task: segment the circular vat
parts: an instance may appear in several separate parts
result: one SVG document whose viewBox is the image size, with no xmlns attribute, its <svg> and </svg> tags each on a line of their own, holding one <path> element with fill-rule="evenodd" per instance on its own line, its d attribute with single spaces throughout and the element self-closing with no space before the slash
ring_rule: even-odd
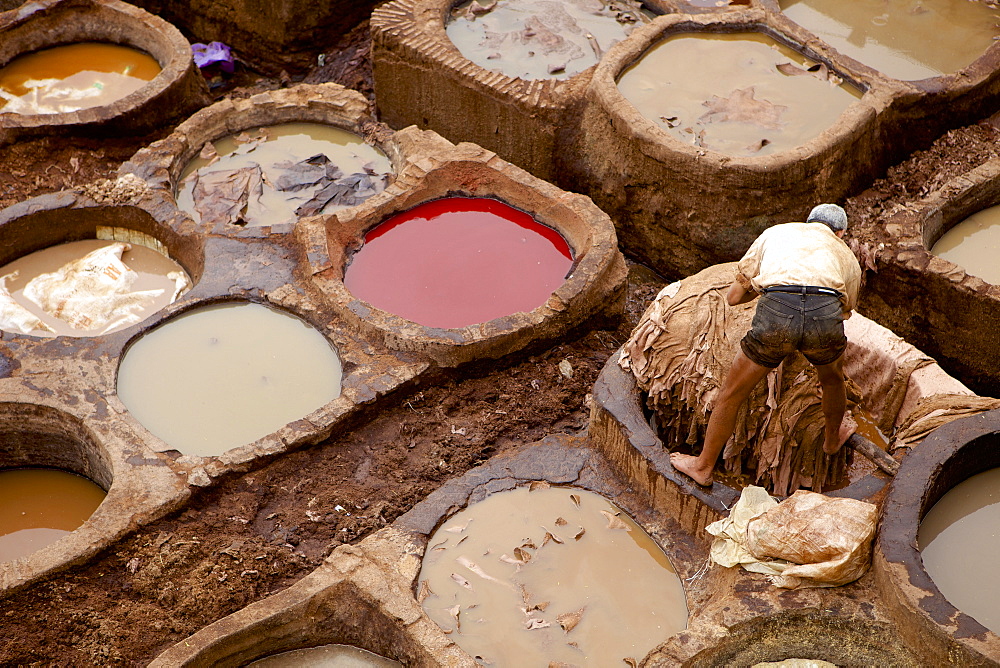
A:
<svg viewBox="0 0 1000 668">
<path fill-rule="evenodd" d="M 162 448 L 198 456 L 217 456 L 237 446 L 249 444 L 319 409 L 340 395 L 342 370 L 337 351 L 321 333 L 295 315 L 260 304 L 245 302 L 227 302 L 193 307 L 133 339 L 122 356 L 117 375 L 117 396 L 137 421 L 166 444 Z"/>
<path fill-rule="evenodd" d="M 364 97 L 332 83 L 315 86 L 305 85 L 258 95 L 243 101 L 225 100 L 202 110 L 183 123 L 170 136 L 138 152 L 125 167 L 165 193 L 202 228 L 221 233 L 237 233 L 245 227 L 278 227 L 294 225 L 299 217 L 324 214 L 354 206 L 379 193 L 393 180 L 398 156 L 388 130 L 376 130 Z"/>
<path fill-rule="evenodd" d="M 909 209 L 886 218 L 880 217 L 854 232 L 871 254 L 879 271 L 872 272 L 861 298 L 861 308 L 873 318 L 885 324 L 934 357 L 950 372 L 984 396 L 997 396 L 1000 391 L 1000 358 L 995 333 L 1000 326 L 1000 284 L 992 254 L 998 229 L 991 219 L 1000 200 L 1000 160 L 992 160 L 964 174 L 959 175 Z"/>
<path fill-rule="evenodd" d="M 854 617 L 849 618 L 809 611 L 811 612 L 789 612 L 752 619 L 729 628 L 726 636 L 721 642 L 696 654 L 683 664 L 686 668 L 707 668 L 711 666 L 865 666 L 888 665 L 910 668 L 925 665 L 899 639 L 897 631 L 889 624 L 872 622 Z M 801 663 L 781 663 L 798 658 Z"/>
<path fill-rule="evenodd" d="M 948 660 L 969 665 L 985 665 L 1000 660 L 1000 637 L 992 630 L 997 628 L 994 588 L 995 552 L 990 548 L 991 534 L 976 522 L 990 520 L 992 492 L 982 487 L 995 479 L 1000 462 L 997 446 L 1000 430 L 1000 411 L 991 411 L 978 416 L 957 420 L 937 429 L 905 459 L 887 497 L 873 567 L 884 597 L 897 605 L 890 607 L 905 642 L 918 642 L 927 650 L 928 659 Z"/>
<path fill-rule="evenodd" d="M 572 251 L 563 236 L 536 221 L 531 215 L 491 198 L 448 197 L 427 202 L 390 218 L 365 233 L 364 245 L 349 258 L 343 281 L 350 294 L 380 309 L 428 327 L 456 329 L 539 308 L 565 280 L 573 265 Z"/>
<path fill-rule="evenodd" d="M 0 416 L 5 426 L 0 433 L 0 562 L 7 562 L 29 556 L 64 537 L 82 525 L 99 506 L 113 481 L 112 466 L 107 453 L 80 420 L 54 408 L 40 405 L 4 402 L 0 406 Z"/>
<path fill-rule="evenodd" d="M 379 149 L 364 142 L 362 137 L 338 127 L 314 123 L 287 123 L 252 129 L 206 144 L 199 156 L 186 165 L 179 179 L 176 196 L 178 207 L 193 217 L 197 223 L 209 226 L 237 225 L 255 227 L 293 224 L 301 216 L 325 214 L 359 204 L 384 189 L 392 174 L 391 162 Z"/>
<path fill-rule="evenodd" d="M 193 62 L 190 46 L 178 30 L 167 22 L 132 5 L 112 0 L 105 2 L 71 2 L 52 0 L 28 4 L 0 15 L 0 112 L 0 139 L 79 126 L 100 126 L 108 131 L 139 132 L 149 130 L 204 103 L 208 89 Z"/>
<path fill-rule="evenodd" d="M 957 2 L 953 0 L 933 0 L 915 4 L 906 0 L 863 0 L 859 2 L 843 3 L 832 0 L 778 0 L 780 11 L 790 19 L 810 31 L 843 54 L 891 78 L 911 81 L 956 74 L 984 55 L 1000 34 L 996 24 L 996 9 L 987 2 Z"/>
<path fill-rule="evenodd" d="M 666 276 L 687 276 L 712 264 L 737 259 L 763 229 L 775 223 L 801 219 L 808 211 L 803 202 L 836 201 L 876 175 L 875 164 L 857 160 L 859 155 L 877 156 L 881 150 L 874 138 L 878 108 L 866 82 L 852 75 L 831 56 L 786 34 L 770 13 L 748 9 L 720 15 L 663 15 L 610 50 L 594 71 L 587 93 L 580 134 L 571 151 L 578 159 L 570 162 L 568 176 L 619 224 L 619 235 L 624 247 Z"/>
<path fill-rule="evenodd" d="M 487 664 L 507 665 L 524 664 L 615 665 L 624 661 L 636 665 L 657 645 L 686 627 L 688 614 L 683 587 L 665 553 L 629 516 L 600 495 L 586 490 L 535 483 L 490 495 L 447 518 L 430 537 L 418 579 L 417 598 L 427 614 L 466 652 Z"/>
<path fill-rule="evenodd" d="M 811 140 L 833 125 L 852 103 L 861 98 L 862 91 L 829 70 L 826 65 L 808 58 L 770 36 L 760 32 L 731 33 L 698 32 L 675 34 L 656 43 L 618 77 L 617 84 L 623 96 L 647 119 L 666 131 L 667 135 L 686 144 L 732 156 L 745 157 L 778 153 L 792 149 Z"/>
<path fill-rule="evenodd" d="M 73 44 L 51 47 L 18 57 L 0 69 L 0 89 L 4 113 L 35 114 L 53 114 L 77 111 L 81 109 L 108 105 L 138 90 L 158 75 L 161 69 L 157 61 L 144 52 L 120 45 L 100 42 L 78 42 Z"/>
<path fill-rule="evenodd" d="M 593 71 L 593 65 L 614 40 L 646 20 L 648 12 L 638 10 L 639 2 L 615 3 L 624 16 L 634 17 L 636 23 L 620 24 L 599 0 L 587 6 L 600 15 L 590 17 L 602 30 L 580 28 L 581 3 L 532 3 L 519 0 L 469 4 L 446 0 L 393 0 L 374 9 L 371 20 L 373 77 L 380 118 L 396 129 L 411 126 L 432 130 L 455 142 L 468 141 L 492 151 L 539 177 L 553 181 L 559 178 L 563 158 L 561 146 L 574 135 L 587 82 Z"/>
<path fill-rule="evenodd" d="M 178 235 L 143 209 L 133 206 L 108 206 L 81 204 L 58 196 L 43 196 L 0 211 L 0 232 L 6 240 L 0 253 L 0 330 L 39 337 L 64 336 L 95 336 L 124 329 L 143 321 L 181 297 L 201 275 L 204 255 L 199 241 Z"/>
<path fill-rule="evenodd" d="M 322 566 L 291 587 L 205 627 L 162 653 L 150 663 L 150 667 L 215 665 L 308 666 L 356 666 L 360 668 L 387 668 L 391 666 L 456 665 L 457 651 L 426 618 L 409 623 L 401 621 L 401 613 L 411 620 L 421 616 L 410 590 L 393 581 L 399 574 L 400 561 L 417 560 L 413 556 L 387 550 L 396 560 L 374 563 L 354 552 L 346 555 L 341 548 L 329 558 L 343 570 Z M 383 563 L 392 565 L 390 574 L 381 570 Z"/>
<path fill-rule="evenodd" d="M 994 205 L 978 211 L 955 223 L 938 238 L 929 249 L 932 254 L 959 266 L 969 274 L 980 278 L 993 285 L 1000 285 L 1000 267 L 993 261 L 1000 250 L 1000 206 Z"/>
<path fill-rule="evenodd" d="M 596 64 L 607 49 L 628 36 L 634 26 L 651 21 L 650 13 L 644 12 L 640 3 L 609 2 L 541 4 L 527 0 L 504 0 L 500 2 L 482 2 L 471 0 L 452 7 L 444 24 L 449 39 L 467 59 L 484 69 L 502 73 L 510 77 L 528 80 L 552 78 L 566 79 Z"/>
<path fill-rule="evenodd" d="M 423 352 L 444 366 L 454 366 L 479 359 L 493 359 L 558 337 L 586 321 L 589 326 L 620 311 L 626 273 L 609 218 L 584 198 L 566 193 L 483 151 L 482 161 L 450 159 L 387 200 L 327 219 L 326 228 L 330 270 L 312 275 L 350 325 L 393 349 Z M 368 296 L 366 280 L 378 288 Z"/>
</svg>

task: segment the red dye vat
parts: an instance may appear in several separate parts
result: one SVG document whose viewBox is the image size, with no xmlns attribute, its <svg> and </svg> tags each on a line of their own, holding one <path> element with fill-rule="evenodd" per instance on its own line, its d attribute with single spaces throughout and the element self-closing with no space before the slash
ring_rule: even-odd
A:
<svg viewBox="0 0 1000 668">
<path fill-rule="evenodd" d="M 545 303 L 552 292 L 563 283 L 573 263 L 570 247 L 558 232 L 535 221 L 529 214 L 489 198 L 452 197 L 428 202 L 386 220 L 366 234 L 364 246 L 355 253 L 345 273 L 345 285 L 352 294 L 378 308 L 431 328 L 457 328 L 480 323 L 517 312 L 528 312 Z"/>
</svg>

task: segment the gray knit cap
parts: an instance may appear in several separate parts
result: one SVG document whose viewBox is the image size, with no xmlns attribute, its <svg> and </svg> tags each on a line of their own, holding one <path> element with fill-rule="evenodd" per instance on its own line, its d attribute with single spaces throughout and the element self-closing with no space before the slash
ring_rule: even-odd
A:
<svg viewBox="0 0 1000 668">
<path fill-rule="evenodd" d="M 805 222 L 821 222 L 827 224 L 833 231 L 845 230 L 847 227 L 847 216 L 845 210 L 837 204 L 825 203 L 816 206 L 812 209 Z"/>
</svg>

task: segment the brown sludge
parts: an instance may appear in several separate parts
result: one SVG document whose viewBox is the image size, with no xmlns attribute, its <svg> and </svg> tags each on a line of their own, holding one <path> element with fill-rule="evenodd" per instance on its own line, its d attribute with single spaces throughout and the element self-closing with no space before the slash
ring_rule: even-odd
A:
<svg viewBox="0 0 1000 668">
<path fill-rule="evenodd" d="M 635 25 L 650 20 L 637 4 L 630 1 L 606 3 L 601 0 L 571 0 L 563 2 L 536 2 L 532 0 L 494 0 L 490 3 L 473 0 L 455 6 L 446 25 L 447 35 L 464 56 L 484 69 L 498 71 L 513 78 L 532 79 L 564 79 L 579 73 L 597 63 L 605 51 L 626 37 Z"/>
<path fill-rule="evenodd" d="M 465 651 L 496 665 L 549 665 L 560 662 L 571 665 L 613 666 L 627 659 L 640 660 L 655 646 L 687 625 L 687 609 L 681 584 L 664 553 L 634 521 L 601 496 L 588 491 L 533 482 L 532 486 L 498 493 L 455 514 L 430 538 L 419 578 L 418 598 L 427 612 Z"/>
<path fill-rule="evenodd" d="M 85 522 L 104 499 L 106 492 L 90 480 L 78 475 L 55 469 L 14 469 L 0 471 L 0 562 L 10 561 L 27 556 L 68 534 Z"/>
<path fill-rule="evenodd" d="M 845 83 L 824 65 L 813 61 L 761 33 L 711 34 L 690 33 L 668 37 L 648 51 L 619 77 L 618 89 L 643 115 L 680 141 L 734 156 L 767 155 L 796 147 L 815 137 L 831 126 L 850 104 L 860 97 L 860 91 Z"/>
<path fill-rule="evenodd" d="M 958 265 L 971 274 L 979 277 L 995 285 L 1000 283 L 1000 264 L 996 261 L 1000 252 L 1000 206 L 993 206 L 977 212 L 957 223 L 940 237 L 931 248 L 931 252 Z"/>
<path fill-rule="evenodd" d="M 891 77 L 906 80 L 917 80 L 956 72 L 970 64 L 986 52 L 998 35 L 996 6 L 988 2 L 961 0 L 856 0 L 847 3 L 840 0 L 780 0 L 781 9 L 785 15 L 817 35 L 839 51 Z"/>
<path fill-rule="evenodd" d="M 1000 467 L 973 476 L 959 483 L 945 494 L 925 515 L 919 527 L 918 542 L 924 567 L 949 602 L 994 632 L 1000 634 L 1000 579 L 993 576 L 1000 562 L 1000 506 Z"/>
</svg>

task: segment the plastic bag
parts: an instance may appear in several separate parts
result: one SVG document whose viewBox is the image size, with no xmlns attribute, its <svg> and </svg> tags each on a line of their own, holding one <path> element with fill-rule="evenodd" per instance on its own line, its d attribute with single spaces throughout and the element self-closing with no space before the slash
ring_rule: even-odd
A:
<svg viewBox="0 0 1000 668">
<path fill-rule="evenodd" d="M 51 333 L 53 330 L 41 320 L 20 304 L 15 301 L 6 284 L 8 279 L 17 277 L 17 272 L 0 277 L 0 329 L 11 332 L 16 332 L 30 335 L 37 332 L 46 332 Z"/>
<path fill-rule="evenodd" d="M 122 262 L 122 253 L 131 247 L 127 244 L 118 242 L 93 251 L 81 258 L 68 263 L 55 272 L 42 274 L 30 281 L 24 288 L 24 297 L 36 304 L 48 314 L 65 322 L 76 329 L 103 332 L 140 321 L 143 312 L 164 290 L 131 291 L 138 274 Z M 168 275 L 175 281 L 174 299 L 189 286 L 187 278 L 178 273 Z"/>
<path fill-rule="evenodd" d="M 201 69 L 205 69 L 214 66 L 218 66 L 221 71 L 231 74 L 235 69 L 235 64 L 233 55 L 229 46 L 221 42 L 213 41 L 207 44 L 203 43 L 196 43 L 192 44 L 192 53 L 195 64 Z"/>
<path fill-rule="evenodd" d="M 780 576 L 772 577 L 772 582 L 779 587 L 794 588 L 801 586 L 838 586 L 857 580 L 867 569 L 870 562 L 872 540 L 875 534 L 878 512 L 873 504 L 849 498 L 834 498 L 808 491 L 800 490 L 747 524 L 747 549 L 758 559 L 781 559 L 795 564 L 784 569 Z"/>
<path fill-rule="evenodd" d="M 872 504 L 852 499 L 827 497 L 821 494 L 800 490 L 780 503 L 775 502 L 762 487 L 747 486 L 730 512 L 730 516 L 709 525 L 705 530 L 716 537 L 711 548 L 711 559 L 727 568 L 739 564 L 746 570 L 767 575 L 775 586 L 786 588 L 839 586 L 853 581 L 862 576 L 870 564 L 871 548 L 877 522 L 877 508 Z"/>
</svg>

